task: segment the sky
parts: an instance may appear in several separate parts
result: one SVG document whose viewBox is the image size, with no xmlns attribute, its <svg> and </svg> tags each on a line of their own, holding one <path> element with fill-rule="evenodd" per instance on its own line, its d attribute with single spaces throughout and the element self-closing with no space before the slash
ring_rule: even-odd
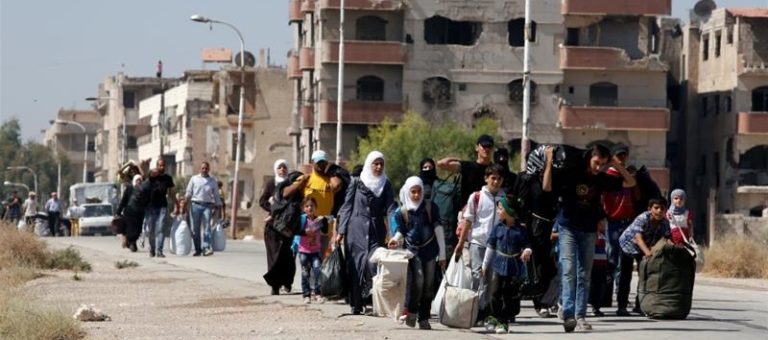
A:
<svg viewBox="0 0 768 340">
<path fill-rule="evenodd" d="M 0 123 L 14 116 L 20 120 L 23 140 L 42 140 L 41 129 L 47 128 L 59 109 L 89 109 L 91 104 L 83 99 L 96 95 L 98 84 L 107 77 L 121 71 L 130 76 L 154 76 L 156 61 L 163 60 L 164 76 L 180 77 L 185 69 L 202 69 L 201 50 L 207 47 L 224 47 L 239 51 L 239 41 L 235 33 L 227 27 L 215 24 L 210 31 L 208 25 L 189 21 L 191 15 L 198 14 L 228 22 L 239 28 L 245 39 L 246 49 L 255 54 L 261 48 L 270 48 L 273 64 L 284 64 L 291 45 L 291 31 L 287 21 L 288 0 L 137 0 L 125 1 L 103 0 L 1 0 L 0 5 Z M 768 0 L 715 0 L 720 7 L 768 7 Z M 673 15 L 687 20 L 689 10 L 696 0 L 673 0 Z M 214 65 L 208 65 L 208 69 L 214 69 Z"/>
</svg>

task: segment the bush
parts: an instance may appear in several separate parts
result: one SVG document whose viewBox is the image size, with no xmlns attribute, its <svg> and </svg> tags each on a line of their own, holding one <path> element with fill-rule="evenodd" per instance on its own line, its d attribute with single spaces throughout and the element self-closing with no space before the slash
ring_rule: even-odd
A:
<svg viewBox="0 0 768 340">
<path fill-rule="evenodd" d="M 11 224 L 4 222 L 0 222 L 0 270 L 3 269 L 18 266 L 42 267 L 46 262 L 48 256 L 45 244 L 34 235 L 26 232 L 20 232 Z"/>
<path fill-rule="evenodd" d="M 91 264 L 83 260 L 78 250 L 71 247 L 65 249 L 53 251 L 50 255 L 46 265 L 47 269 L 71 270 L 75 271 L 90 272 L 92 269 Z"/>
<path fill-rule="evenodd" d="M 79 324 L 73 319 L 60 311 L 50 309 L 28 302 L 32 300 L 16 292 L 12 293 L 6 290 L 0 290 L 0 338 L 11 340 L 71 340 L 83 338 L 85 334 L 80 328 Z"/>
<path fill-rule="evenodd" d="M 759 278 L 768 279 L 768 247 L 764 244 L 754 238 L 742 236 L 732 235 L 719 240 L 709 248 L 705 250 L 705 266 L 704 271 L 714 276 L 732 278 Z"/>
<path fill-rule="evenodd" d="M 475 148 L 476 138 L 485 133 L 496 137 L 497 126 L 496 122 L 490 119 L 480 120 L 472 130 L 461 127 L 457 123 L 449 121 L 438 126 L 434 126 L 417 113 L 408 112 L 400 123 L 396 124 L 390 121 L 386 120 L 379 126 L 370 129 L 367 137 L 360 140 L 357 152 L 352 155 L 349 169 L 358 164 L 363 164 L 369 152 L 376 150 L 381 151 L 385 156 L 385 170 L 397 193 L 408 176 L 417 175 L 419 171 L 418 164 L 423 158 L 433 158 L 436 162 L 443 157 L 454 156 L 463 159 L 472 160 L 476 159 Z"/>
</svg>

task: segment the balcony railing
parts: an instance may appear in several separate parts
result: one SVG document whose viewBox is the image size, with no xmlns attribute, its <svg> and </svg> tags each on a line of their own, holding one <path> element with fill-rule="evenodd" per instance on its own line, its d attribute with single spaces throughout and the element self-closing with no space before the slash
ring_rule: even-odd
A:
<svg viewBox="0 0 768 340">
<path fill-rule="evenodd" d="M 302 0 L 301 3 L 301 12 L 304 13 L 314 12 L 316 0 Z"/>
<path fill-rule="evenodd" d="M 300 51 L 299 56 L 299 66 L 300 70 L 311 70 L 315 68 L 315 57 L 314 48 L 303 47 Z"/>
<path fill-rule="evenodd" d="M 768 112 L 742 112 L 738 114 L 737 131 L 739 135 L 768 135 Z"/>
<path fill-rule="evenodd" d="M 345 47 L 344 60 L 345 64 L 367 64 L 390 65 L 401 65 L 405 63 L 405 51 L 402 43 L 389 41 L 345 41 Z M 322 63 L 338 63 L 339 58 L 338 49 L 339 43 L 336 41 L 325 41 L 323 44 L 322 57 Z"/>
<path fill-rule="evenodd" d="M 565 15 L 618 15 L 627 16 L 631 15 L 640 16 L 646 16 L 671 15 L 671 0 L 563 0 L 561 4 L 561 13 Z"/>
<path fill-rule="evenodd" d="M 386 118 L 388 118 L 394 121 L 399 121 L 403 115 L 402 103 L 393 103 L 369 101 L 345 101 L 344 104 L 342 122 L 345 124 L 378 124 Z M 337 122 L 337 101 L 321 100 L 319 110 L 319 116 L 318 118 L 320 123 L 333 123 Z"/>
<path fill-rule="evenodd" d="M 566 70 L 570 69 L 579 70 L 615 70 L 630 71 L 634 70 L 639 71 L 666 71 L 668 68 L 666 64 L 656 57 L 647 57 L 635 60 L 630 59 L 626 52 L 619 48 L 608 47 L 566 46 L 560 47 L 560 68 Z"/>
<path fill-rule="evenodd" d="M 302 4 L 300 0 L 290 0 L 289 5 L 289 22 L 302 21 L 303 21 L 304 18 L 302 14 L 301 9 Z"/>
<path fill-rule="evenodd" d="M 370 10 L 393 11 L 400 10 L 402 7 L 402 0 L 345 0 L 345 9 L 352 10 Z M 321 10 L 330 9 L 340 9 L 340 0 L 320 0 L 319 3 Z"/>
<path fill-rule="evenodd" d="M 314 116 L 314 105 L 305 105 L 301 107 L 301 127 L 304 129 L 308 129 L 313 128 L 315 123 Z"/>
<path fill-rule="evenodd" d="M 299 66 L 299 55 L 294 53 L 288 57 L 287 66 L 287 77 L 290 79 L 302 79 L 302 72 Z"/>
<path fill-rule="evenodd" d="M 669 110 L 665 108 L 641 107 L 606 107 L 584 106 L 582 107 L 564 105 L 560 107 L 559 116 L 559 122 L 562 129 L 593 129 L 618 130 L 661 131 L 667 131 L 669 128 Z"/>
</svg>

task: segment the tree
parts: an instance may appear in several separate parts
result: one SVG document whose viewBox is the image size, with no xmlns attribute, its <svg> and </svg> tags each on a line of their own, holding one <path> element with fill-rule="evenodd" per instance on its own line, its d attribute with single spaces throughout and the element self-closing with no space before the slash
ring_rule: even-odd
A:
<svg viewBox="0 0 768 340">
<path fill-rule="evenodd" d="M 439 126 L 435 127 L 418 114 L 409 112 L 405 115 L 403 120 L 396 124 L 389 120 L 385 120 L 381 125 L 371 128 L 367 137 L 359 140 L 358 150 L 352 155 L 350 167 L 359 164 L 363 164 L 368 153 L 375 150 L 381 151 L 385 156 L 385 171 L 397 191 L 408 176 L 417 175 L 419 171 L 418 164 L 422 159 L 427 157 L 432 158 L 436 161 L 444 157 L 453 156 L 465 159 L 475 159 L 475 153 L 474 149 L 476 138 L 485 133 L 496 137 L 497 123 L 491 119 L 481 119 L 472 130 L 460 126 L 454 122 L 445 122 Z"/>
</svg>

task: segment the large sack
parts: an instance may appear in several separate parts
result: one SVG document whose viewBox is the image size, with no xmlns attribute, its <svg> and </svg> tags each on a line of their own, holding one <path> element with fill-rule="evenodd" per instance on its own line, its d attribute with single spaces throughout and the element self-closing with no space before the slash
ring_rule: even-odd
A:
<svg viewBox="0 0 768 340">
<path fill-rule="evenodd" d="M 336 247 L 331 254 L 331 255 L 326 258 L 322 265 L 320 277 L 321 291 L 321 295 L 327 299 L 332 300 L 336 300 L 345 298 L 347 293 L 347 275 L 345 258 L 340 247 Z"/>
<path fill-rule="evenodd" d="M 408 263 L 413 254 L 404 249 L 390 250 L 382 247 L 377 249 L 370 257 L 370 262 L 377 264 L 377 273 L 372 280 L 372 298 L 374 315 L 379 316 L 390 317 L 396 320 L 402 313 L 405 303 L 408 269 Z"/>
<path fill-rule="evenodd" d="M 641 261 L 639 268 L 639 281 L 638 292 L 641 309 L 649 318 L 662 319 L 685 319 L 690 311 L 692 303 L 692 296 L 695 277 L 695 261 L 686 248 L 664 244 L 664 239 L 652 248 L 652 256 Z"/>
<path fill-rule="evenodd" d="M 213 227 L 211 232 L 211 236 L 212 250 L 215 252 L 220 252 L 225 250 L 226 246 L 227 237 L 226 232 L 221 221 L 218 221 Z"/>
<path fill-rule="evenodd" d="M 470 289 L 455 287 L 449 285 L 446 286 L 444 295 L 438 315 L 440 323 L 448 327 L 469 329 L 475 324 L 478 314 L 480 301 L 478 293 Z"/>
<path fill-rule="evenodd" d="M 192 240 L 191 231 L 186 221 L 182 219 L 178 219 L 173 222 L 171 233 L 171 243 L 170 241 L 171 253 L 176 255 L 185 256 L 190 254 L 192 249 Z"/>
<path fill-rule="evenodd" d="M 432 302 L 431 307 L 432 314 L 437 315 L 441 307 L 446 288 L 448 285 L 461 288 L 471 289 L 472 285 L 472 277 L 470 268 L 466 266 L 461 258 L 457 261 L 455 261 L 455 254 L 448 259 L 448 266 L 445 272 L 436 294 Z"/>
<path fill-rule="evenodd" d="M 37 218 L 35 219 L 34 228 L 34 233 L 38 236 L 43 237 L 47 236 L 51 236 L 50 229 L 49 229 L 47 220 L 41 218 Z"/>
</svg>

